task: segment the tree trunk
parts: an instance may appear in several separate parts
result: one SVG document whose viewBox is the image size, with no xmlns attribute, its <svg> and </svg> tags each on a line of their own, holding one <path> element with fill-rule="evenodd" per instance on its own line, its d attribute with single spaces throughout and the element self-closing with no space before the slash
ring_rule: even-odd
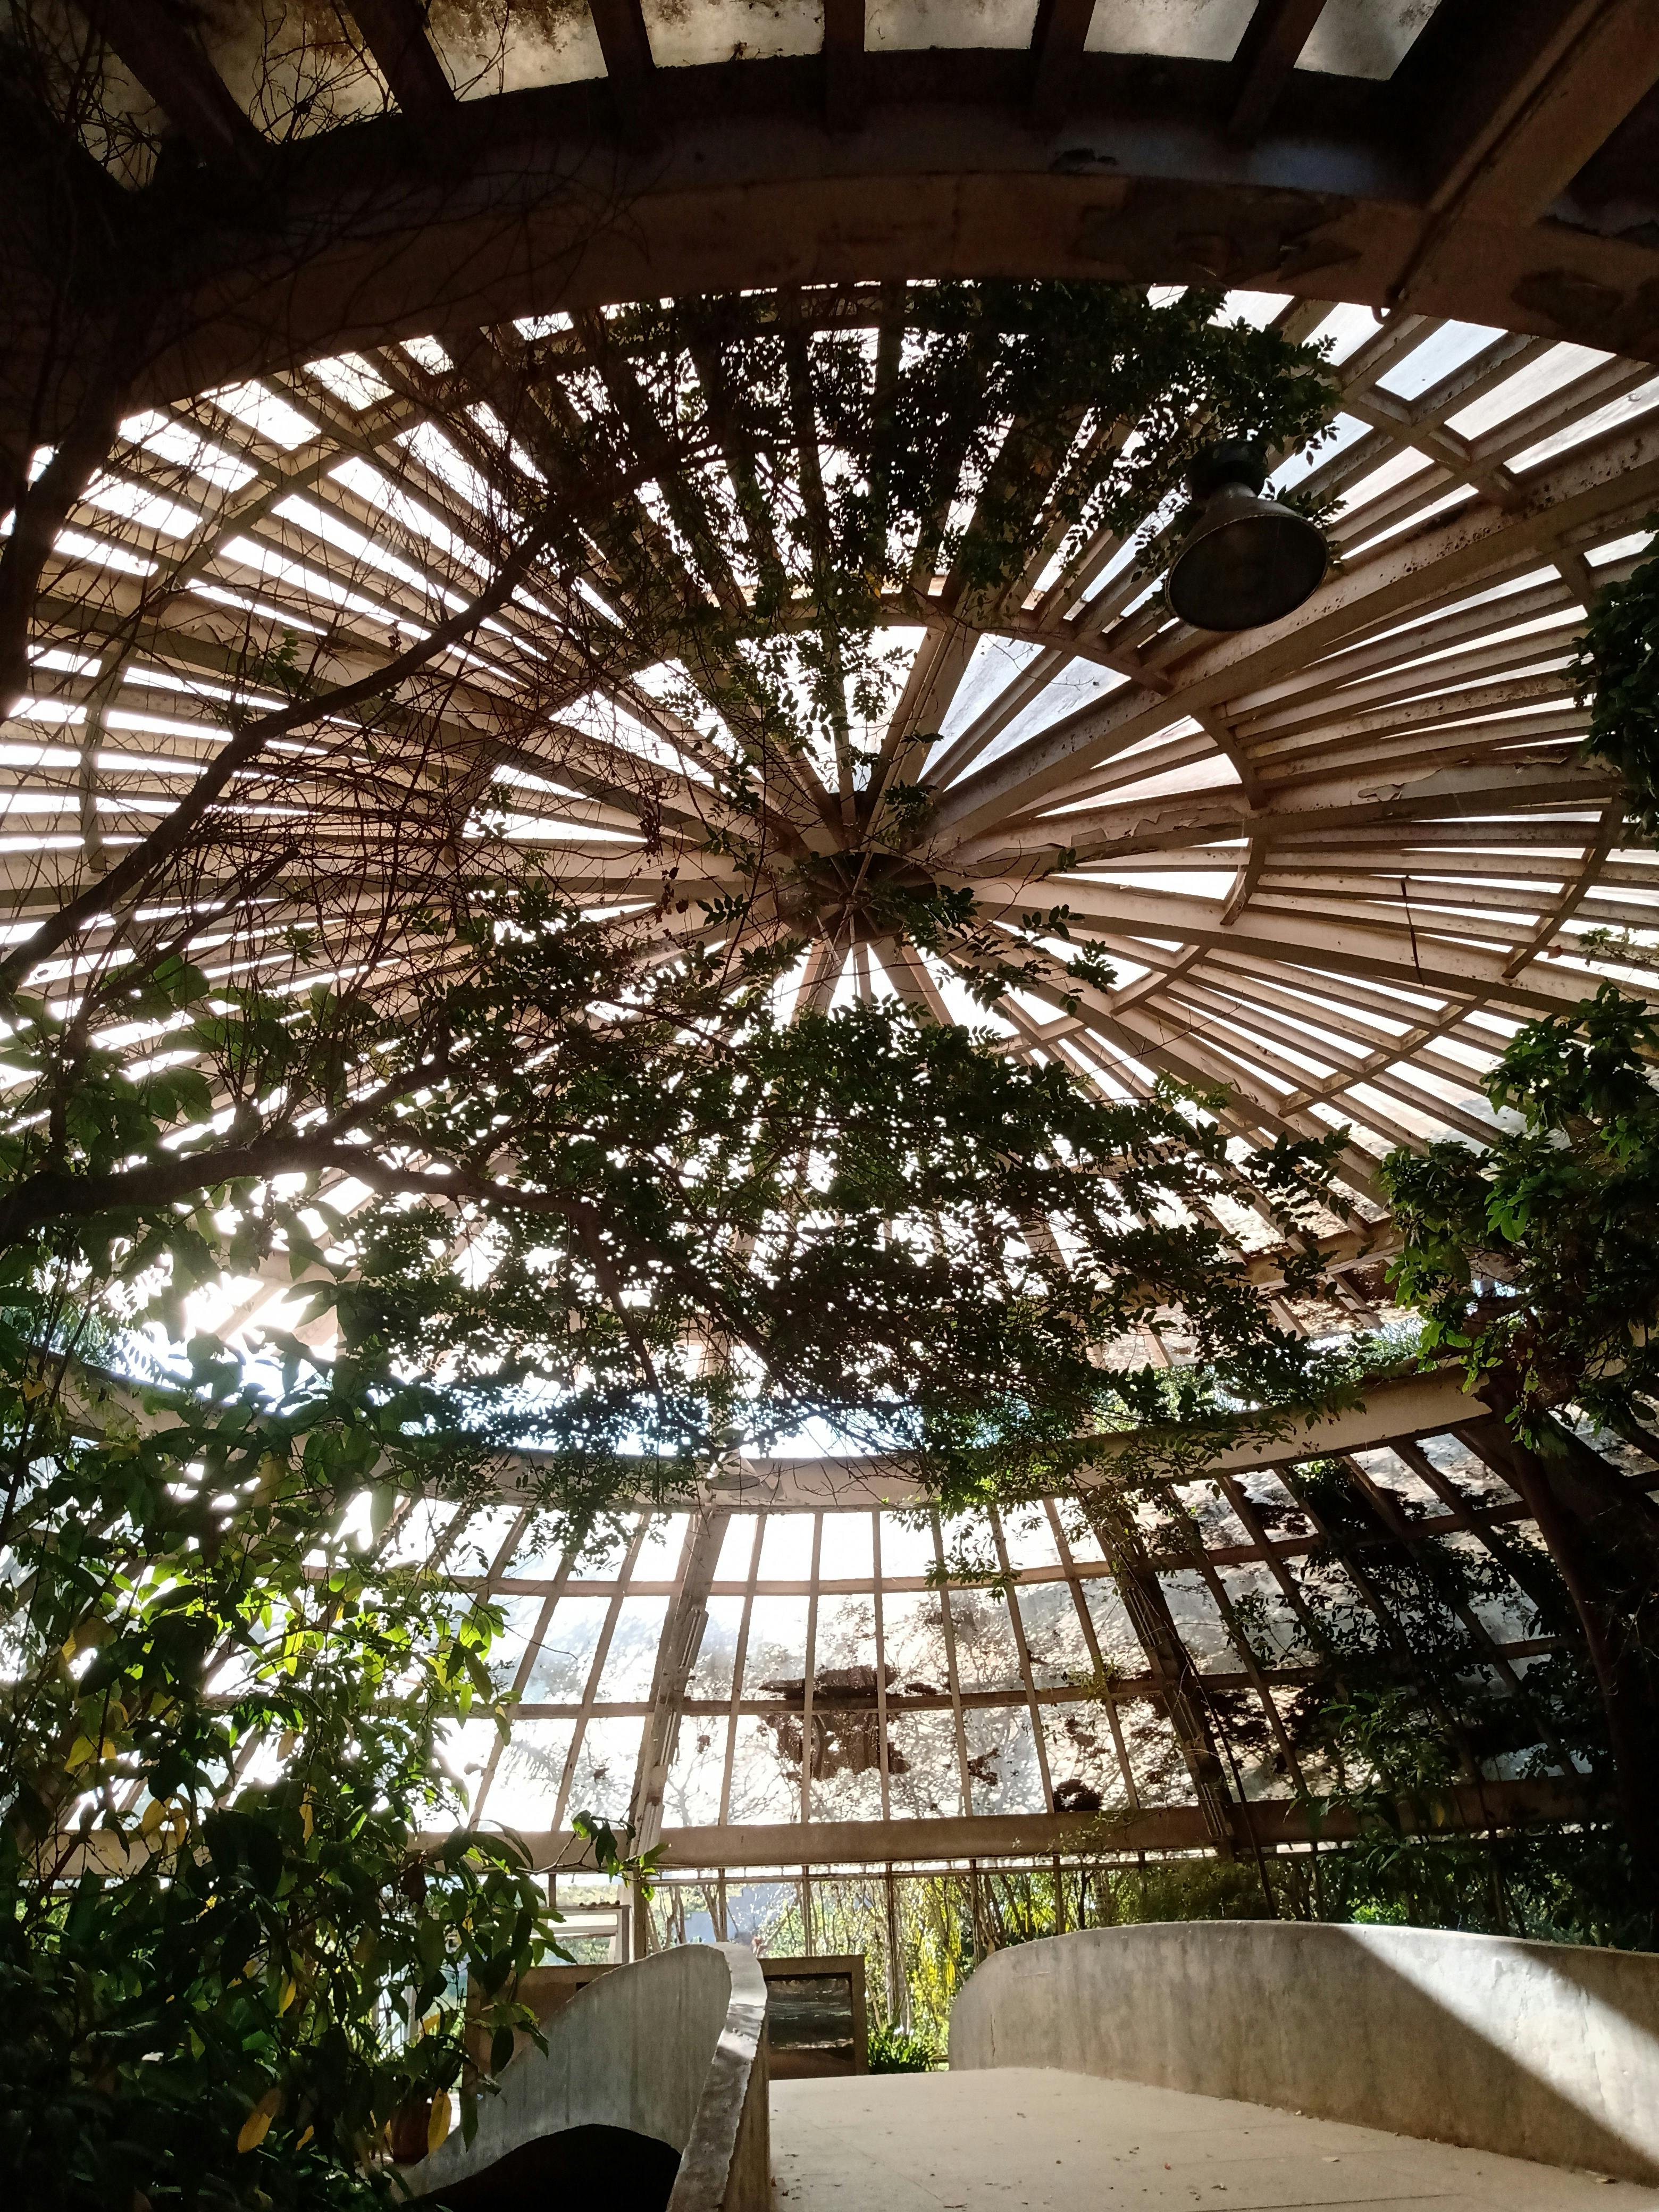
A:
<svg viewBox="0 0 1659 2212">
<path fill-rule="evenodd" d="M 1632 1614 L 1653 1586 L 1651 1544 L 1644 1515 L 1616 1469 L 1553 1421 L 1544 1427 L 1542 1452 L 1520 1440 L 1500 1417 L 1520 1401 L 1512 1380 L 1496 1372 L 1482 1378 L 1481 1393 L 1498 1417 L 1470 1431 L 1510 1480 L 1534 1520 L 1566 1588 L 1583 1635 L 1602 1704 L 1618 1814 L 1631 1850 L 1632 1869 L 1645 1896 L 1659 1888 L 1653 1860 L 1659 1844 L 1659 1739 L 1653 1724 L 1653 1685 L 1645 1650 Z"/>
<path fill-rule="evenodd" d="M 1188 1769 L 1211 1842 L 1221 1858 L 1236 1856 L 1237 1834 L 1233 1811 L 1205 1705 L 1202 1690 L 1133 1515 L 1121 1495 L 1103 1483 L 1079 1486 L 1079 1498 L 1106 1554 L 1132 1626 L 1140 1643 Z"/>
<path fill-rule="evenodd" d="M 78 502 L 113 448 L 137 371 L 143 365 L 148 314 L 120 316 L 70 427 L 37 481 L 20 489 L 11 535 L 0 550 L 0 712 L 9 712 L 27 689 L 29 633 L 41 572 L 71 508 Z"/>
</svg>

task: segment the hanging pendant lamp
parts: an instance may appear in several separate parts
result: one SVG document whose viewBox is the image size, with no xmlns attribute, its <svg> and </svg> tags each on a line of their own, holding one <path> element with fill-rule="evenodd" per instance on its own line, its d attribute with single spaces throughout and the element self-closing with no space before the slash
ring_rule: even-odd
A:
<svg viewBox="0 0 1659 2212">
<path fill-rule="evenodd" d="M 1306 600 L 1321 583 L 1328 564 L 1328 549 L 1320 530 L 1304 516 L 1263 494 L 1267 471 L 1261 448 L 1243 441 L 1213 447 L 1195 463 L 1188 476 L 1188 490 L 1202 509 L 1168 571 L 1168 600 L 1176 615 L 1195 629 L 1232 633 L 1264 626 L 1285 616 Z"/>
</svg>

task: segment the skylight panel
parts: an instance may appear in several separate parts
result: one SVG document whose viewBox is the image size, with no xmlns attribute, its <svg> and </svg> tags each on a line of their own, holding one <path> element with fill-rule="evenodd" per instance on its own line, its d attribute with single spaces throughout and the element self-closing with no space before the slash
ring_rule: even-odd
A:
<svg viewBox="0 0 1659 2212">
<path fill-rule="evenodd" d="M 1020 711 L 979 755 L 973 767 L 979 769 L 1087 705 L 1101 702 L 1113 692 L 1127 687 L 1131 680 L 1121 672 L 1080 658 L 1059 671 L 1033 701 Z"/>
<path fill-rule="evenodd" d="M 1422 476 L 1427 476 L 1436 465 L 1425 454 L 1412 447 L 1397 451 L 1346 489 L 1340 510 L 1345 516 L 1358 511 L 1385 493 Z"/>
<path fill-rule="evenodd" d="M 75 653 L 60 649 L 32 644 L 27 647 L 27 657 L 31 665 L 46 672 L 89 678 L 97 675 L 102 665 L 100 657 Z"/>
<path fill-rule="evenodd" d="M 113 775 L 186 775 L 194 779 L 209 765 L 209 760 L 164 755 L 141 755 L 99 750 L 94 763 L 100 773 Z M 187 732 L 192 737 L 202 733 L 193 729 Z"/>
<path fill-rule="evenodd" d="M 183 695 L 276 710 L 289 703 L 283 698 L 240 687 L 234 687 L 172 671 L 133 664 L 122 670 L 122 684 L 163 690 Z"/>
<path fill-rule="evenodd" d="M 439 551 L 481 576 L 489 574 L 490 564 L 478 550 L 424 504 L 365 460 L 352 455 L 334 466 L 329 472 L 332 479 L 412 534 L 425 539 Z"/>
<path fill-rule="evenodd" d="M 579 575 L 574 580 L 574 587 L 578 594 L 611 623 L 617 627 L 623 627 L 623 617 L 602 596 L 586 577 Z"/>
<path fill-rule="evenodd" d="M 1290 303 L 1291 295 L 1273 292 L 1245 289 L 1229 292 L 1212 320 L 1220 324 L 1231 325 L 1243 322 L 1259 329 L 1270 325 Z"/>
<path fill-rule="evenodd" d="M 1659 378 L 1655 378 L 1513 456 L 1509 465 L 1516 472 L 1533 469 L 1584 443 L 1650 413 L 1659 404 Z"/>
<path fill-rule="evenodd" d="M 1592 567 L 1599 567 L 1647 551 L 1654 541 L 1647 531 L 1624 536 L 1588 552 L 1586 557 Z"/>
<path fill-rule="evenodd" d="M 234 536 L 220 550 L 217 559 L 243 565 L 273 580 L 288 583 L 334 606 L 369 616 L 386 626 L 400 625 L 416 635 L 425 635 L 410 624 L 402 611 L 355 592 L 314 568 L 273 551 L 248 538 Z M 276 618 L 288 621 L 286 614 Z"/>
<path fill-rule="evenodd" d="M 697 7 L 688 9 L 682 0 L 644 0 L 644 15 L 653 59 L 659 69 L 729 63 L 735 56 L 758 60 L 818 53 L 823 42 L 822 0 L 700 0 Z"/>
<path fill-rule="evenodd" d="M 50 815 L 76 811 L 79 805 L 79 793 L 13 792 L 0 794 L 0 815 L 14 817 L 21 815 Z"/>
<path fill-rule="evenodd" d="M 1376 334 L 1382 325 L 1379 317 L 1370 307 L 1348 303 L 1337 306 L 1316 329 L 1308 343 L 1318 346 L 1329 341 L 1331 348 L 1329 358 L 1334 365 L 1340 365 Z"/>
<path fill-rule="evenodd" d="M 156 735 L 198 739 L 216 743 L 226 741 L 232 732 L 216 725 L 151 714 L 124 708 L 110 708 L 104 717 L 106 728 Z"/>
<path fill-rule="evenodd" d="M 46 770 L 58 769 L 73 769 L 78 767 L 81 758 L 80 751 L 67 748 L 0 743 L 0 767 Z M 9 941 L 1 937 L 0 941 Z"/>
<path fill-rule="evenodd" d="M 196 595 L 217 604 L 231 606 L 258 616 L 283 628 L 317 636 L 324 635 L 320 628 L 290 610 L 279 608 L 241 592 L 198 578 L 191 580 L 187 588 Z"/>
<path fill-rule="evenodd" d="M 446 375 L 453 371 L 454 363 L 444 347 L 434 337 L 428 336 L 403 341 L 401 349 L 431 375 Z"/>
<path fill-rule="evenodd" d="M 510 511 L 495 487 L 463 457 L 450 440 L 431 424 L 422 422 L 398 434 L 398 441 L 433 476 L 453 490 L 480 513 L 498 519 Z"/>
<path fill-rule="evenodd" d="M 1499 329 L 1449 321 L 1392 366 L 1377 381 L 1377 387 L 1406 400 L 1413 399 L 1447 378 L 1505 335 Z"/>
<path fill-rule="evenodd" d="M 978 640 L 939 728 L 941 738 L 948 744 L 961 736 L 1038 655 L 1042 648 L 1036 644 L 1012 641 L 988 633 Z"/>
<path fill-rule="evenodd" d="M 1480 439 L 1527 410 L 1563 391 L 1579 378 L 1608 362 L 1613 356 L 1576 345 L 1559 343 L 1547 349 L 1471 404 L 1447 418 L 1447 428 L 1468 439 Z"/>
<path fill-rule="evenodd" d="M 204 518 L 197 509 L 122 478 L 105 475 L 95 478 L 82 495 L 84 503 L 134 522 L 161 538 L 174 539 L 190 537 L 200 527 Z"/>
<path fill-rule="evenodd" d="M 76 559 L 130 574 L 148 577 L 157 573 L 158 563 L 131 550 L 70 528 L 60 532 L 54 541 L 55 550 Z"/>
<path fill-rule="evenodd" d="M 434 596 L 456 610 L 465 603 L 412 564 L 377 544 L 356 529 L 303 495 L 291 495 L 275 506 L 274 514 L 351 556 L 355 562 L 364 563 L 408 585 L 422 594 Z"/>
<path fill-rule="evenodd" d="M 468 415 L 499 446 L 509 454 L 516 468 L 536 482 L 544 483 L 547 480 L 544 473 L 525 447 L 512 436 L 495 410 L 486 403 L 479 402 L 468 408 Z"/>
<path fill-rule="evenodd" d="M 868 0 L 866 15 L 866 46 L 871 52 L 955 47 L 1028 50 L 1036 15 L 1036 0 Z"/>
<path fill-rule="evenodd" d="M 363 411 L 392 396 L 392 387 L 370 364 L 355 353 L 322 358 L 306 364 L 306 372 L 355 412 Z"/>
<path fill-rule="evenodd" d="M 287 400 L 256 381 L 245 381 L 204 393 L 204 400 L 252 428 L 258 435 L 288 453 L 319 437 L 319 427 Z"/>
<path fill-rule="evenodd" d="M 123 439 L 163 460 L 180 466 L 222 490 L 234 491 L 253 479 L 258 471 L 245 459 L 216 444 L 193 428 L 155 410 L 124 420 L 119 429 Z"/>
<path fill-rule="evenodd" d="M 611 744 L 617 744 L 658 765 L 705 783 L 711 780 L 698 764 L 612 699 L 593 690 L 560 711 L 558 722 Z"/>
<path fill-rule="evenodd" d="M 1297 59 L 1297 67 L 1311 71 L 1376 80 L 1390 78 L 1436 11 L 1439 0 L 1327 0 Z"/>
<path fill-rule="evenodd" d="M 513 327 L 526 342 L 532 343 L 561 331 L 569 331 L 573 327 L 572 319 L 566 311 L 558 310 L 537 317 L 516 319 Z"/>
<path fill-rule="evenodd" d="M 1110 4 L 1095 7 L 1085 43 L 1087 51 L 1153 54 L 1164 57 L 1231 61 L 1249 21 L 1255 0 L 1110 0 Z"/>
</svg>

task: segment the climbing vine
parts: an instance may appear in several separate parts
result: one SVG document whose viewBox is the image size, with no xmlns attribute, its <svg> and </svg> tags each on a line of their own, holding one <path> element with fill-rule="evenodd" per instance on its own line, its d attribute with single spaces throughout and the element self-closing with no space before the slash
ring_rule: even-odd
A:
<svg viewBox="0 0 1659 2212">
<path fill-rule="evenodd" d="M 1650 836 L 1659 833 L 1659 538 L 1647 547 L 1647 556 L 1624 582 L 1609 586 L 1597 599 L 1577 645 L 1572 672 L 1579 701 L 1592 708 L 1588 750 L 1618 768 L 1625 781 L 1629 817 Z"/>
</svg>

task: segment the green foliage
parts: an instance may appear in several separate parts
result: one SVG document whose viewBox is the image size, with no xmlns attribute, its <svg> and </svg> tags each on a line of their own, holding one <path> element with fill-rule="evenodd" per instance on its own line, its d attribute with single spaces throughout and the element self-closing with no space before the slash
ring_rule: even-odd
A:
<svg viewBox="0 0 1659 2212">
<path fill-rule="evenodd" d="M 515 1845 L 453 1826 L 465 1799 L 445 1766 L 445 1737 L 458 1721 L 500 1710 L 487 1663 L 496 1615 L 426 1565 L 398 1564 L 389 1550 L 393 1486 L 433 1474 L 444 1455 L 424 1419 L 427 1395 L 367 1405 L 315 1378 L 270 1405 L 199 1363 L 195 1391 L 108 1391 L 25 1338 L 15 1317 L 0 1334 L 0 1403 L 8 1474 L 0 1529 L 9 1569 L 0 1597 L 7 1687 L 0 1711 L 0 2154 L 30 2204 L 87 2212 L 112 2204 L 228 2208 L 368 2203 L 378 2191 L 372 2163 L 393 2115 L 462 2084 L 464 2013 L 510 2050 L 516 1977 L 552 1943 L 549 1916 Z M 455 1446 L 448 1477 L 464 1494 L 468 1453 Z"/>
<path fill-rule="evenodd" d="M 1134 1379 L 1096 1366 L 1089 1349 L 1173 1308 L 1229 1387 L 1252 1399 L 1295 1395 L 1313 1371 L 1298 1341 L 1276 1328 L 1212 1217 L 1214 1202 L 1237 1194 L 1297 1234 L 1328 1199 L 1336 1140 L 1232 1155 L 1209 1100 L 1165 1089 L 1144 1104 L 1104 1102 L 1055 1065 L 1026 1067 L 963 1029 L 925 1021 L 892 1000 L 781 1022 L 763 981 L 732 988 L 723 967 L 694 958 L 641 981 L 623 938 L 526 893 L 481 904 L 433 968 L 407 972 L 395 1022 L 366 988 L 289 992 L 205 981 L 190 970 L 108 984 L 110 1012 L 156 1019 L 176 1064 L 142 1074 L 86 1035 L 25 1007 L 7 1050 L 17 1076 L 0 1143 L 10 1191 L 0 1202 L 0 1269 L 15 1286 L 57 1280 L 112 1328 L 156 1320 L 176 1340 L 191 1291 L 273 1262 L 286 1265 L 313 1316 L 333 1310 L 340 1333 L 332 1388 L 366 1404 L 396 1403 L 408 1375 L 444 1378 L 441 1413 L 486 1446 L 530 1440 L 550 1450 L 549 1477 L 581 1511 L 624 1482 L 679 1481 L 726 1431 L 774 1437 L 807 1423 L 944 1461 L 997 1447 L 1024 1457 L 1137 1414 Z M 367 1186 L 349 1217 L 316 1205 L 315 1179 L 330 1172 Z M 1024 1248 L 1018 1231 L 1036 1217 L 1064 1228 L 1072 1251 Z M 206 1123 L 207 1093 L 229 1104 Z"/>
<path fill-rule="evenodd" d="M 1598 597 L 1577 645 L 1572 671 L 1579 699 L 1592 708 L 1588 750 L 1618 768 L 1625 781 L 1629 817 L 1650 836 L 1659 832 L 1659 540 L 1654 541 L 1627 580 L 1608 586 Z"/>
<path fill-rule="evenodd" d="M 1425 1352 L 1455 1352 L 1474 1379 L 1503 1370 L 1513 1377 L 1519 1401 L 1516 1421 L 1535 1437 L 1547 1409 L 1576 1401 L 1615 1426 L 1638 1417 L 1659 1378 L 1659 1355 L 1650 1334 L 1659 1313 L 1659 1095 L 1650 1073 L 1659 1033 L 1644 1003 L 1608 984 L 1577 1007 L 1518 1030 L 1482 1086 L 1496 1113 L 1506 1119 L 1483 1154 L 1452 1139 L 1389 1155 L 1382 1176 L 1406 1243 L 1393 1272 L 1398 1297 L 1419 1306 L 1427 1318 Z"/>
<path fill-rule="evenodd" d="M 871 2029 L 868 2037 L 868 2069 L 871 2073 L 917 2073 L 935 2070 L 944 2063 L 943 2054 L 937 2044 L 921 2039 L 901 2027 L 884 2023 Z"/>
<path fill-rule="evenodd" d="M 661 1855 L 660 1844 L 638 1854 L 632 1850 L 635 1832 L 631 1823 L 625 1826 L 623 1838 L 619 1841 L 611 1823 L 584 1810 L 574 1815 L 572 1821 L 572 1832 L 592 1845 L 597 1870 L 609 1878 L 626 1881 L 646 1902 L 654 1894 L 654 1879 Z"/>
<path fill-rule="evenodd" d="M 811 870 L 816 806 L 792 802 L 791 764 L 808 763 L 875 846 L 896 854 L 926 844 L 931 793 L 894 773 L 898 760 L 881 733 L 910 658 L 883 641 L 885 623 L 915 617 L 931 576 L 951 574 L 957 616 L 994 615 L 1041 546 L 1052 556 L 1054 590 L 1062 592 L 1103 532 L 1129 540 L 1180 499 L 1187 469 L 1215 437 L 1243 438 L 1288 454 L 1327 435 L 1337 396 L 1319 350 L 1218 316 L 1223 293 L 1194 289 L 1156 306 L 1140 288 L 1107 284 L 982 283 L 908 287 L 904 343 L 871 348 L 862 331 L 808 330 L 759 306 L 740 315 L 720 299 L 630 308 L 608 319 L 605 343 L 621 353 L 672 454 L 672 517 L 688 561 L 708 582 L 708 600 L 664 589 L 637 547 L 606 543 L 628 595 L 630 631 L 686 673 L 668 692 L 674 711 L 708 741 L 721 799 L 753 829 L 743 860 L 783 890 L 793 872 Z M 662 476 L 661 458 L 598 380 L 584 387 L 581 465 L 600 481 Z M 755 574 L 744 592 L 725 588 L 738 547 Z M 860 903 L 884 895 L 878 869 L 847 886 Z"/>
</svg>

